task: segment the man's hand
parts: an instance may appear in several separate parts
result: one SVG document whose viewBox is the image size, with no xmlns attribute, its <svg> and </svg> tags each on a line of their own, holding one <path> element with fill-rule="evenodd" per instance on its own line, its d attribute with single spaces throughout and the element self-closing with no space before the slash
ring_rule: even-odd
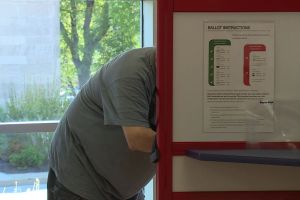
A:
<svg viewBox="0 0 300 200">
<path fill-rule="evenodd" d="M 156 132 L 155 132 L 150 128 L 141 127 L 135 126 L 123 126 L 122 128 L 124 132 L 127 142 L 129 149 L 135 151 L 139 151 L 149 153 L 152 151 L 152 146 L 155 139 Z"/>
</svg>

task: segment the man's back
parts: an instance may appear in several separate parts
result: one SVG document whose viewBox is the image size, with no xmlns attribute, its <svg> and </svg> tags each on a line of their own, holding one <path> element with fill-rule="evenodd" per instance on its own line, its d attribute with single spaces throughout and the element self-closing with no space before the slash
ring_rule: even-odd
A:
<svg viewBox="0 0 300 200">
<path fill-rule="evenodd" d="M 50 156 L 50 165 L 54 170 L 59 180 L 64 186 L 72 191 L 77 191 L 77 194 L 90 200 L 108 199 L 123 199 L 129 198 L 138 192 L 153 176 L 155 172 L 155 165 L 150 162 L 148 154 L 129 150 L 121 126 L 137 126 L 150 127 L 149 122 L 149 105 L 155 89 L 155 48 L 146 48 L 144 49 L 138 49 L 127 52 L 113 59 L 91 78 L 76 97 L 67 110 L 58 127 L 53 141 Z"/>
</svg>

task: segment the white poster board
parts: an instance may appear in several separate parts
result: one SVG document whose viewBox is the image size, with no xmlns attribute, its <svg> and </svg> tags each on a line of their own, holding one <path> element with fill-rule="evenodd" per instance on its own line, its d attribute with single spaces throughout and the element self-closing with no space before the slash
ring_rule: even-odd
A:
<svg viewBox="0 0 300 200">
<path fill-rule="evenodd" d="M 300 141 L 300 126 L 298 122 L 300 113 L 300 92 L 296 92 L 300 89 L 300 58 L 298 49 L 300 45 L 300 13 L 174 13 L 173 89 L 173 140 L 178 142 L 189 141 L 241 141 L 254 139 L 260 139 L 274 141 L 285 141 L 287 137 L 291 141 Z M 251 88 L 266 96 L 263 102 L 247 101 L 243 103 L 244 111 L 250 111 L 252 116 L 256 115 L 263 116 L 265 126 L 246 126 L 246 130 L 242 130 L 241 126 L 237 127 L 235 131 L 232 125 L 219 131 L 210 128 L 209 117 L 211 112 L 207 107 L 211 106 L 204 100 L 209 87 L 208 80 L 208 56 L 209 40 L 216 36 L 225 37 L 230 40 L 237 34 L 237 30 L 231 32 L 227 31 L 220 32 L 216 31 L 209 32 L 205 30 L 205 24 L 219 26 L 254 26 L 254 31 L 244 30 L 243 35 L 249 35 L 253 32 L 259 33 L 254 36 L 243 39 L 244 43 L 238 42 L 239 38 L 233 41 L 232 60 L 232 66 L 240 68 L 231 73 L 237 80 L 231 80 L 235 82 L 235 86 L 220 85 L 214 87 L 223 90 L 227 88 L 247 91 Z M 242 45 L 247 42 L 258 44 L 265 44 L 266 52 L 251 51 L 250 56 L 268 59 L 263 63 L 249 61 L 249 73 L 251 64 L 253 70 L 259 70 L 254 65 L 264 65 L 264 81 L 254 80 L 249 76 L 249 83 L 244 83 L 243 62 L 244 57 Z M 283 138 L 282 132 L 284 128 L 287 136 Z M 233 114 L 227 111 L 219 114 Z M 274 109 L 275 115 L 270 115 Z M 264 37 L 257 37 L 260 33 Z M 258 132 L 261 134 L 248 134 Z M 255 123 L 249 119 L 249 123 Z M 286 123 L 289 127 L 283 127 Z"/>
<path fill-rule="evenodd" d="M 187 13 L 174 13 L 173 48 L 173 142 L 248 141 L 246 140 L 291 142 L 300 140 L 300 94 L 299 90 L 300 86 L 300 56 L 299 52 L 300 40 L 300 13 L 294 13 L 220 13 Z M 196 160 L 185 156 L 173 156 L 173 192 L 212 191 L 279 191 L 300 190 L 300 167 L 295 167 L 218 162 Z M 231 118 L 231 126 L 222 126 L 219 131 L 208 121 L 212 114 L 216 116 L 242 114 L 237 111 L 219 110 L 214 111 L 205 109 L 216 105 L 220 107 L 224 106 L 224 100 L 219 103 L 206 101 L 210 92 L 218 94 L 218 90 L 242 90 L 237 94 L 241 95 L 246 92 L 251 94 L 252 90 L 263 93 L 265 98 L 260 102 L 255 101 L 255 98 L 242 99 L 242 105 L 253 115 L 257 115 L 264 120 L 264 126 L 255 126 L 250 130 L 243 130 L 241 126 L 234 127 L 232 122 L 238 118 Z M 224 45 L 213 49 L 224 54 L 212 57 L 215 59 L 222 56 L 230 60 L 219 63 L 226 65 L 231 62 L 231 65 L 240 69 L 225 70 L 213 75 L 213 81 L 210 86 L 209 71 L 209 41 L 217 38 L 221 37 L 231 41 L 231 49 Z M 204 27 L 219 26 L 254 26 L 254 32 L 264 35 L 268 31 L 268 35 L 261 37 L 248 37 L 242 42 L 237 39 L 233 40 L 234 35 L 239 31 L 221 32 L 216 31 L 208 32 Z M 252 70 L 260 76 L 259 80 L 249 76 L 249 80 L 245 80 L 243 47 L 248 43 L 265 45 L 266 51 L 250 51 L 249 56 L 249 74 Z M 229 105 L 242 110 L 242 106 L 229 100 Z M 249 30 L 244 30 L 243 34 L 251 34 Z M 261 45 L 254 48 L 264 49 Z M 231 75 L 230 79 L 222 75 Z M 263 66 L 262 72 L 258 66 Z M 227 99 L 230 93 L 225 93 Z M 268 113 L 275 113 L 269 117 Z M 259 118 L 254 118 L 256 123 Z"/>
</svg>

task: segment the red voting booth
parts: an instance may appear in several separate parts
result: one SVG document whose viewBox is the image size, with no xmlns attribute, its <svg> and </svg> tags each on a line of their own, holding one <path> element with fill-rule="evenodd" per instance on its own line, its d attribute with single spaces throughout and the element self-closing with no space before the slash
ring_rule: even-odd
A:
<svg viewBox="0 0 300 200">
<path fill-rule="evenodd" d="M 156 200 L 296 200 L 300 199 L 300 169 L 299 165 L 300 133 L 299 122 L 300 118 L 299 93 L 300 56 L 299 52 L 300 40 L 300 2 L 296 0 L 270 0 L 266 1 L 256 0 L 249 1 L 235 0 L 157 0 L 157 36 L 158 94 L 158 144 L 161 156 L 158 166 L 156 192 Z M 241 121 L 241 117 L 251 113 L 251 120 Z M 259 104 L 255 104 L 260 97 Z M 258 160 L 257 155 L 262 155 Z"/>
</svg>

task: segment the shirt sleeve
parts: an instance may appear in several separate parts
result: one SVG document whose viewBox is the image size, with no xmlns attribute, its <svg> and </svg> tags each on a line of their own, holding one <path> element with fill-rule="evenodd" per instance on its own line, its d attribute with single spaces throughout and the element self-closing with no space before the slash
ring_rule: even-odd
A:
<svg viewBox="0 0 300 200">
<path fill-rule="evenodd" d="M 128 77 L 113 81 L 106 89 L 106 95 L 102 96 L 103 109 L 104 113 L 104 124 L 107 125 L 133 126 L 149 127 L 148 117 L 150 100 L 149 95 L 149 91 L 145 83 L 141 79 L 137 78 L 128 78 Z"/>
</svg>

